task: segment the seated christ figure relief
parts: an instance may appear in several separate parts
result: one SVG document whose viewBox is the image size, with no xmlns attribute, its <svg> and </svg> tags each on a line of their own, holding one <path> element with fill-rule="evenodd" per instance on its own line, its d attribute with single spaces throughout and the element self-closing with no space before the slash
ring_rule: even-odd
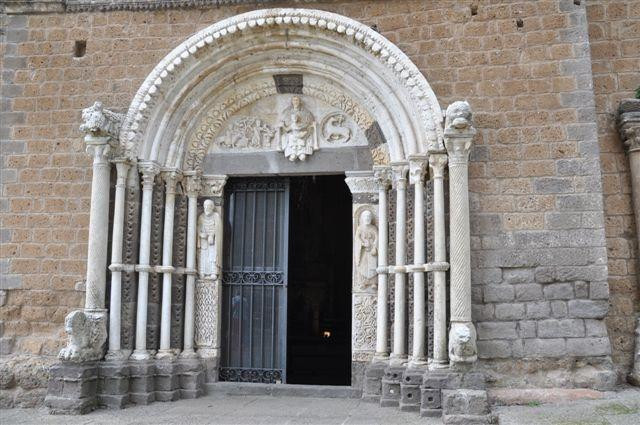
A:
<svg viewBox="0 0 640 425">
<path fill-rule="evenodd" d="M 318 150 L 318 144 L 315 117 L 303 104 L 299 96 L 293 96 L 291 100 L 291 105 L 282 112 L 280 124 L 278 129 L 280 138 L 280 147 L 284 152 L 285 156 L 291 161 L 305 161 L 308 156 L 312 155 L 314 151 Z"/>
</svg>

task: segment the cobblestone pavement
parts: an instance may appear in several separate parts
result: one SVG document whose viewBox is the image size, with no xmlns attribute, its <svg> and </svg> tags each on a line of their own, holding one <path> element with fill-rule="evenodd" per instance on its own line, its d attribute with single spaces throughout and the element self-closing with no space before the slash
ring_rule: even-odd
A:
<svg viewBox="0 0 640 425">
<path fill-rule="evenodd" d="M 240 425 L 267 424 L 273 425 L 288 424 L 354 424 L 369 425 L 406 424 L 439 425 L 442 421 L 430 418 L 420 418 L 418 413 L 401 412 L 394 408 L 381 408 L 376 404 L 363 402 L 359 399 L 336 399 L 262 396 L 234 396 L 214 394 L 198 399 L 164 403 L 154 403 L 148 406 L 138 406 L 120 410 L 98 410 L 84 416 L 49 416 L 46 409 L 20 409 L 0 410 L 0 425 L 19 424 L 149 424 L 236 424 Z"/>
<path fill-rule="evenodd" d="M 493 412 L 498 414 L 500 419 L 499 425 L 640 425 L 640 390 L 632 388 L 617 392 L 607 392 L 602 400 L 582 400 L 559 404 L 549 404 L 539 405 L 532 403 L 526 406 L 494 407 Z"/>
</svg>

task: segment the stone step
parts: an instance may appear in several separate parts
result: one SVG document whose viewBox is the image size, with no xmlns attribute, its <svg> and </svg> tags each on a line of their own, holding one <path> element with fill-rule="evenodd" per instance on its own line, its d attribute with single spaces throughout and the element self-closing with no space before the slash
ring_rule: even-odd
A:
<svg viewBox="0 0 640 425">
<path fill-rule="evenodd" d="M 251 383 L 223 382 L 205 384 L 208 395 L 216 392 L 231 395 L 265 395 L 278 396 L 301 397 L 336 398 L 360 398 L 362 395 L 362 390 L 353 388 L 348 386 L 305 385 L 291 384 L 273 384 Z"/>
</svg>

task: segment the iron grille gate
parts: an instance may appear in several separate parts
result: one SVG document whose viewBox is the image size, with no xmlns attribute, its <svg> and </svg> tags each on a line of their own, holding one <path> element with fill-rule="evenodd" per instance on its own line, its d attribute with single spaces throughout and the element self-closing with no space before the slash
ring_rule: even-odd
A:
<svg viewBox="0 0 640 425">
<path fill-rule="evenodd" d="M 219 380 L 230 381 L 269 383 L 286 382 L 286 341 L 288 240 L 289 180 L 285 178 L 238 178 L 229 180 L 225 188 L 225 231 L 222 282 L 222 355 Z"/>
</svg>

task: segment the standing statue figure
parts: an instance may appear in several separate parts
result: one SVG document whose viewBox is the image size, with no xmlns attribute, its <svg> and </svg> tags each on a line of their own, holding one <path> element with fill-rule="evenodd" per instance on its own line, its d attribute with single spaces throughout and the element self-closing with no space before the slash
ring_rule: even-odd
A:
<svg viewBox="0 0 640 425">
<path fill-rule="evenodd" d="M 366 210 L 361 213 L 355 237 L 356 249 L 356 266 L 358 278 L 363 288 L 366 288 L 375 285 L 377 278 L 377 271 L 376 273 L 378 252 L 377 253 L 378 235 L 378 229 L 373 223 L 373 215 L 371 211 Z"/>
<path fill-rule="evenodd" d="M 208 199 L 203 203 L 204 212 L 199 216 L 197 225 L 198 239 L 197 237 L 198 259 L 198 272 L 200 278 L 210 278 L 217 279 L 218 275 L 218 244 L 220 243 L 219 236 L 221 228 L 220 215 L 216 210 L 212 200 Z"/>
<path fill-rule="evenodd" d="M 291 100 L 291 106 L 287 107 L 282 113 L 282 117 L 279 130 L 281 148 L 284 152 L 285 156 L 291 161 L 301 160 L 305 161 L 308 156 L 312 155 L 315 150 L 318 150 L 318 144 L 316 127 L 316 123 L 313 114 L 302 105 L 302 100 L 297 96 L 293 96 Z"/>
</svg>

